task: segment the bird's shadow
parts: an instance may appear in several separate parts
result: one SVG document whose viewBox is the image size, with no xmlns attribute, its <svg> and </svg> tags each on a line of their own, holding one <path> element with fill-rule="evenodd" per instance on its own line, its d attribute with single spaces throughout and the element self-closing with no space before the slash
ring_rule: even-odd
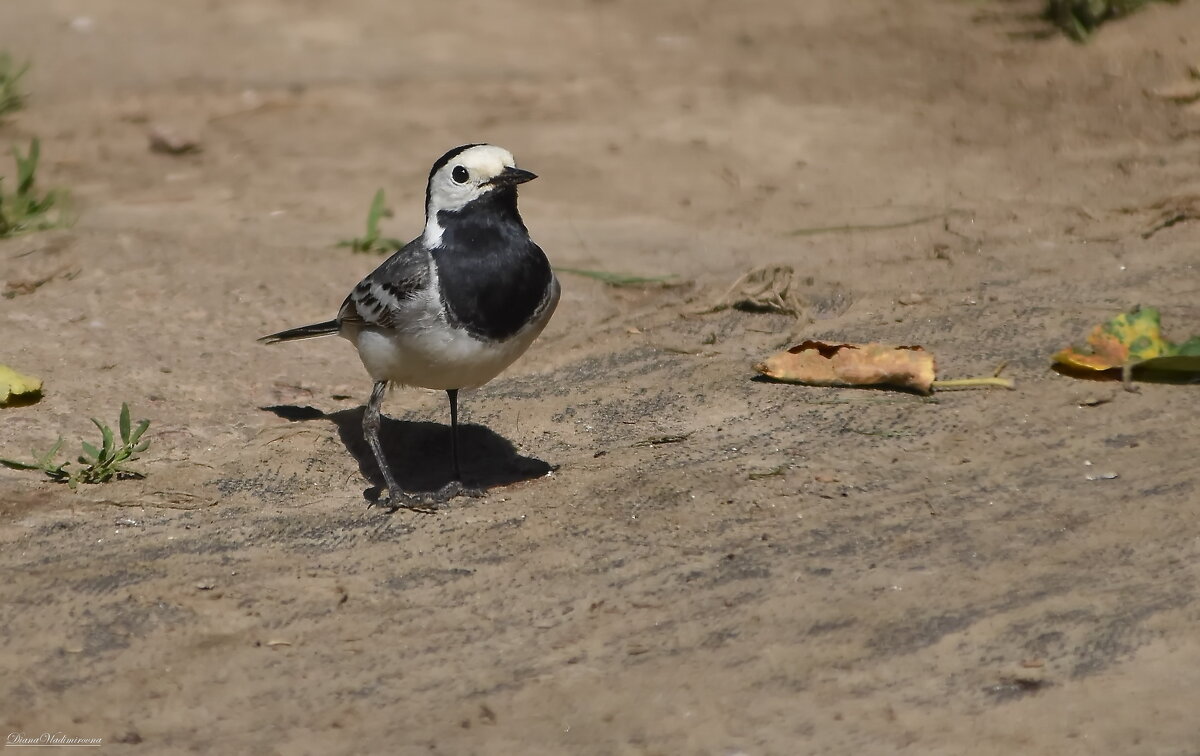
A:
<svg viewBox="0 0 1200 756">
<path fill-rule="evenodd" d="M 451 431 L 448 424 L 397 419 L 381 416 L 380 438 L 386 460 L 400 487 L 407 493 L 420 494 L 437 492 L 453 480 L 451 449 Z M 470 488 L 484 490 L 539 478 L 557 468 L 542 460 L 520 455 L 512 443 L 484 426 L 460 423 L 458 441 L 463 484 Z M 277 405 L 260 408 L 292 422 L 327 420 L 335 423 L 341 441 L 356 460 L 361 472 L 373 485 L 363 493 L 370 502 L 377 502 L 384 486 L 383 477 L 364 438 L 362 424 L 365 407 L 359 407 L 327 413 L 310 406 Z"/>
</svg>

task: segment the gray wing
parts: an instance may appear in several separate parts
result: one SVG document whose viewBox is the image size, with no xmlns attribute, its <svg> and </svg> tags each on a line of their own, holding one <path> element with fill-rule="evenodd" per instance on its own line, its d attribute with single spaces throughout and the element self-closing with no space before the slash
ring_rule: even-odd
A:
<svg viewBox="0 0 1200 756">
<path fill-rule="evenodd" d="M 342 304 L 338 314 L 338 322 L 393 328 L 403 325 L 410 317 L 413 303 L 429 286 L 431 257 L 417 239 L 404 246 L 359 283 Z"/>
</svg>

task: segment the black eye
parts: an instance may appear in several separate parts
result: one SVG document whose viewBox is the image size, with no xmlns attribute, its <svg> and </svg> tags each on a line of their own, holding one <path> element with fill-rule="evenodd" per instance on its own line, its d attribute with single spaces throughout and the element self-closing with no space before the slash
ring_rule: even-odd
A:
<svg viewBox="0 0 1200 756">
<path fill-rule="evenodd" d="M 460 184 L 466 183 L 470 176 L 468 171 L 464 166 L 459 165 L 454 167 L 452 173 L 452 177 L 454 181 Z"/>
</svg>

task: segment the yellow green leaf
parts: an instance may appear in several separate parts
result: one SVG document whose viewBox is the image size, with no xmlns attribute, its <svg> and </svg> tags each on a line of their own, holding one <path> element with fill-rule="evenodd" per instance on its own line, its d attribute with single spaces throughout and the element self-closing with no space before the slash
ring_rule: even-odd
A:
<svg viewBox="0 0 1200 756">
<path fill-rule="evenodd" d="M 1200 375 L 1200 355 L 1170 355 L 1154 358 L 1138 364 L 1137 367 L 1140 372 L 1190 373 Z"/>
<path fill-rule="evenodd" d="M 1133 364 L 1157 357 L 1173 354 L 1173 346 L 1163 338 L 1161 331 L 1161 319 L 1157 308 L 1136 308 L 1128 313 L 1118 315 L 1102 326 L 1103 332 L 1115 339 L 1128 350 L 1127 363 Z"/>
<path fill-rule="evenodd" d="M 6 406 L 10 404 L 25 403 L 35 401 L 41 396 L 42 380 L 21 374 L 7 366 L 0 364 L 0 406 Z"/>
<path fill-rule="evenodd" d="M 1137 368 L 1140 373 L 1164 371 L 1174 373 L 1200 373 L 1200 336 L 1177 346 L 1162 336 L 1160 312 L 1152 307 L 1140 307 L 1114 317 L 1107 322 L 1094 327 L 1087 339 L 1087 348 L 1071 347 L 1060 351 L 1052 357 L 1054 362 L 1071 368 L 1088 371 L 1102 371 Z"/>
</svg>

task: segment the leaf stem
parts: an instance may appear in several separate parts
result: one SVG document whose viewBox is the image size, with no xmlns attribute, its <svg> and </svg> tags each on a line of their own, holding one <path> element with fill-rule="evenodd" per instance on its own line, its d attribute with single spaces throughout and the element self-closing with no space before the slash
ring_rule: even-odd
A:
<svg viewBox="0 0 1200 756">
<path fill-rule="evenodd" d="M 1015 383 L 1010 379 L 994 376 L 940 380 L 932 380 L 931 387 L 938 390 L 955 390 L 985 388 L 1003 388 L 1011 390 L 1015 389 Z"/>
</svg>

